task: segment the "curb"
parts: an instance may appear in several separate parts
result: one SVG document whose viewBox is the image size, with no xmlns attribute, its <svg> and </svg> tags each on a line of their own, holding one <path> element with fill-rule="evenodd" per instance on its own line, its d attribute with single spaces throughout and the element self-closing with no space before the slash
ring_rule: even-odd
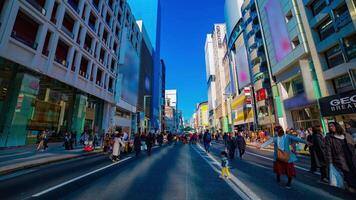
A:
<svg viewBox="0 0 356 200">
<path fill-rule="evenodd" d="M 51 160 L 42 162 L 25 165 L 21 166 L 17 166 L 9 169 L 6 169 L 2 171 L 0 171 L 0 176 L 7 175 L 11 173 L 13 173 L 19 171 L 36 167 L 44 165 L 46 165 L 58 162 L 74 159 L 82 157 L 90 156 L 95 155 L 101 153 L 102 153 L 102 149 L 101 151 L 87 153 L 85 154 L 81 154 L 68 157 L 67 157 L 56 159 Z"/>
</svg>

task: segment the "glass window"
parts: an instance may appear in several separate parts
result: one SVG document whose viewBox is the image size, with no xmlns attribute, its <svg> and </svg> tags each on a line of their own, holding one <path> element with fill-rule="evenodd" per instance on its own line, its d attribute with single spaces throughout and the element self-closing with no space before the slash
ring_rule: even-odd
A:
<svg viewBox="0 0 356 200">
<path fill-rule="evenodd" d="M 327 61 L 328 67 L 329 69 L 339 65 L 345 62 L 344 61 L 344 60 L 341 49 L 339 45 L 337 45 L 333 47 L 325 52 L 325 57 Z"/>
<path fill-rule="evenodd" d="M 344 75 L 340 77 L 333 80 L 335 91 L 337 93 L 341 93 L 349 91 L 353 89 L 351 82 L 351 80 L 348 74 Z"/>
<path fill-rule="evenodd" d="M 346 4 L 344 4 L 338 8 L 334 10 L 335 22 L 335 24 L 338 29 L 340 29 L 345 26 L 352 21 L 350 14 L 350 13 Z"/>
<path fill-rule="evenodd" d="M 314 16 L 315 16 L 321 12 L 326 6 L 326 4 L 325 0 L 317 0 L 313 2 L 310 7 Z"/>
<path fill-rule="evenodd" d="M 295 95 L 300 94 L 304 92 L 304 87 L 302 77 L 298 77 L 298 78 L 292 81 L 293 94 Z"/>
<path fill-rule="evenodd" d="M 333 34 L 335 31 L 334 26 L 333 28 L 333 23 L 330 17 L 328 17 L 325 21 L 318 26 L 317 29 L 320 39 L 320 41 L 321 41 Z"/>
<path fill-rule="evenodd" d="M 344 40 L 344 44 L 346 52 L 348 59 L 350 59 L 350 60 L 356 57 L 356 34 L 354 34 L 350 36 L 345 38 Z"/>
</svg>

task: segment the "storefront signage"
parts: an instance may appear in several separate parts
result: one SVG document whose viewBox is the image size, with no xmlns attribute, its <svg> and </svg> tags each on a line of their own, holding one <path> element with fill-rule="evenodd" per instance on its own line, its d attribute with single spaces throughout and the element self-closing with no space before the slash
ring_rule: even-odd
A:
<svg viewBox="0 0 356 200">
<path fill-rule="evenodd" d="M 349 114 L 356 113 L 356 90 L 353 90 L 353 91 L 327 97 L 326 97 L 319 99 L 319 103 L 322 116 L 326 117 L 327 116 L 332 116 L 344 114 Z"/>
<path fill-rule="evenodd" d="M 267 94 L 265 93 L 267 93 L 265 88 L 263 88 L 261 89 L 256 91 L 256 100 L 259 101 L 265 100 L 267 98 Z"/>
</svg>

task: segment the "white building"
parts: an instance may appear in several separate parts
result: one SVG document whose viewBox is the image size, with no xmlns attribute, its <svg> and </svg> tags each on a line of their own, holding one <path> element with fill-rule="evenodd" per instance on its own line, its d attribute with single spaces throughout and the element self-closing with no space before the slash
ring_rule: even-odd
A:
<svg viewBox="0 0 356 200">
<path fill-rule="evenodd" d="M 166 105 L 174 108 L 175 109 L 179 108 L 178 107 L 177 90 L 165 90 L 165 93 Z"/>
</svg>

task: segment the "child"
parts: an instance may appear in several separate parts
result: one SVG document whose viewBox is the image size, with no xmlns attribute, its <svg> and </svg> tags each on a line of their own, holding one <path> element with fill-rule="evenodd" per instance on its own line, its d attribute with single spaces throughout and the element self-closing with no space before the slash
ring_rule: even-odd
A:
<svg viewBox="0 0 356 200">
<path fill-rule="evenodd" d="M 220 178 L 225 178 L 223 177 L 230 178 L 230 174 L 228 164 L 229 164 L 227 156 L 228 156 L 226 152 L 224 151 L 222 152 L 221 153 L 221 168 L 222 166 Z"/>
</svg>

